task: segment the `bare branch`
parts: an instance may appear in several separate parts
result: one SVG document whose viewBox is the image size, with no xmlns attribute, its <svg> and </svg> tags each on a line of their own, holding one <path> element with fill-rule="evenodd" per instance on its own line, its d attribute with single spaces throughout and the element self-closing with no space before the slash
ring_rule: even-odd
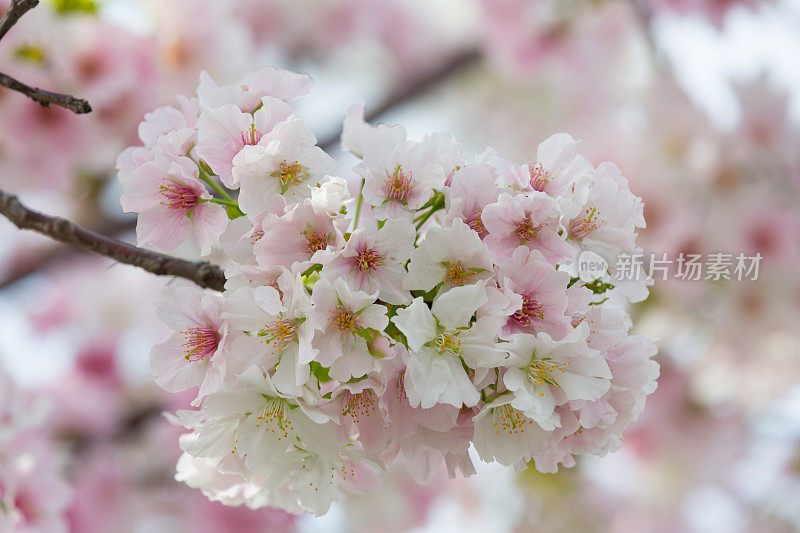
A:
<svg viewBox="0 0 800 533">
<path fill-rule="evenodd" d="M 0 39 L 2 39 L 9 30 L 26 12 L 38 5 L 39 0 L 12 0 L 8 8 L 0 22 Z"/>
<path fill-rule="evenodd" d="M 390 95 L 386 100 L 365 114 L 365 122 L 372 122 L 387 112 L 433 89 L 438 85 L 463 69 L 477 62 L 482 57 L 478 49 L 468 49 L 456 54 L 437 67 L 406 84 L 399 90 Z M 320 142 L 319 146 L 328 152 L 338 142 L 342 132 L 341 128 L 335 135 Z"/>
<path fill-rule="evenodd" d="M 7 269 L 4 277 L 0 278 L 0 291 L 5 289 L 30 276 L 45 270 L 51 266 L 63 261 L 68 260 L 82 253 L 80 249 L 54 242 L 52 246 L 29 257 L 27 255 L 23 260 L 14 261 L 14 265 Z M 101 229 L 104 234 L 116 237 L 134 231 L 136 226 L 136 216 L 131 220 L 127 219 L 119 221 L 104 219 L 92 223 L 93 229 Z"/>
<path fill-rule="evenodd" d="M 33 230 L 60 242 L 88 250 L 126 264 L 138 267 L 157 275 L 166 275 L 184 278 L 202 287 L 220 291 L 224 290 L 225 277 L 221 268 L 206 262 L 194 262 L 139 248 L 124 242 L 78 226 L 63 218 L 46 215 L 32 210 L 23 205 L 17 197 L 0 190 L 0 213 L 21 229 Z"/>
<path fill-rule="evenodd" d="M 70 95 L 51 92 L 27 85 L 6 74 L 0 73 L 0 85 L 25 95 L 32 99 L 44 107 L 48 107 L 52 104 L 65 108 L 77 114 L 89 113 L 93 110 L 87 101 Z M 10 5 L 0 21 L 0 38 L 1 40 L 14 24 L 28 11 L 38 5 L 39 0 L 12 0 Z"/>
<path fill-rule="evenodd" d="M 44 107 L 48 107 L 52 104 L 65 108 L 72 111 L 77 114 L 82 114 L 91 112 L 92 108 L 86 100 L 74 97 L 70 95 L 51 92 L 29 86 L 5 74 L 0 73 L 0 85 L 23 94 L 29 97 Z"/>
</svg>

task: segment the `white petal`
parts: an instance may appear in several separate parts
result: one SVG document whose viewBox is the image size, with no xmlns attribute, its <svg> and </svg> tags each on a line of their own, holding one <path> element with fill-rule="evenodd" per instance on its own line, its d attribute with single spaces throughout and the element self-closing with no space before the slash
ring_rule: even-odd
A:
<svg viewBox="0 0 800 533">
<path fill-rule="evenodd" d="M 410 350 L 416 352 L 426 343 L 434 339 L 436 335 L 436 322 L 430 310 L 420 296 L 414 300 L 410 306 L 398 310 L 396 315 L 392 320 L 406 337 L 408 344 Z"/>
<path fill-rule="evenodd" d="M 488 301 L 484 283 L 479 284 L 456 287 L 436 298 L 432 306 L 432 313 L 446 328 L 466 327 L 476 310 Z"/>
</svg>

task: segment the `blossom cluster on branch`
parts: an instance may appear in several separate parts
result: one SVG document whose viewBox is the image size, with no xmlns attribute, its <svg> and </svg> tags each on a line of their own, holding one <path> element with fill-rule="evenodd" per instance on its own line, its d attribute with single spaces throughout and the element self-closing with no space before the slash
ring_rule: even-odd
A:
<svg viewBox="0 0 800 533">
<path fill-rule="evenodd" d="M 61 471 L 63 457 L 50 440 L 47 425 L 48 408 L 45 402 L 19 389 L 5 372 L 0 371 L 0 531 L 21 531 L 30 525 L 38 531 L 60 531 L 61 515 L 70 503 L 71 496 L 69 487 Z"/>
<path fill-rule="evenodd" d="M 647 297 L 645 280 L 619 285 L 581 281 L 575 259 L 585 249 L 606 254 L 636 251 L 636 229 L 644 226 L 643 207 L 616 166 L 607 162 L 595 167 L 576 153 L 577 141 L 562 132 L 543 141 L 527 164 L 512 163 L 490 149 L 466 162 L 457 138 L 434 133 L 419 141 L 409 140 L 402 126 L 370 126 L 363 121 L 363 104 L 348 108 L 341 146 L 359 158 L 351 183 L 316 143 L 316 138 L 288 104 L 312 89 L 307 75 L 267 68 L 225 87 L 202 75 L 196 98 L 179 98 L 179 107 L 162 107 L 147 115 L 138 130 L 143 145 L 127 149 L 118 160 L 124 210 L 138 213 L 138 243 L 171 253 L 191 251 L 224 264 L 227 280 L 223 294 L 180 282 L 163 289 L 158 315 L 175 333 L 151 351 L 151 370 L 158 384 L 171 393 L 198 387 L 194 411 L 179 411 L 173 419 L 192 431 L 183 436 L 177 477 L 223 503 L 278 506 L 294 512 L 325 513 L 340 492 L 363 493 L 377 489 L 385 465 L 399 460 L 418 483 L 427 483 L 444 465 L 451 475 L 473 473 L 470 444 L 481 459 L 523 469 L 531 461 L 545 473 L 574 464 L 575 455 L 601 455 L 619 448 L 624 429 L 638 418 L 658 374 L 653 340 L 631 333 L 626 304 Z"/>
</svg>

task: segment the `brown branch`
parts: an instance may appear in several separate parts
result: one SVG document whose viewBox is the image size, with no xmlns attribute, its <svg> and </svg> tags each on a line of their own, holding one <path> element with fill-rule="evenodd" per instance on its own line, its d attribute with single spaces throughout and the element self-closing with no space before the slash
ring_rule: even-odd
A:
<svg viewBox="0 0 800 533">
<path fill-rule="evenodd" d="M 44 107 L 48 107 L 52 104 L 68 109 L 77 114 L 91 113 L 92 109 L 88 101 L 70 95 L 52 92 L 29 86 L 5 74 L 0 73 L 0 85 L 25 95 L 32 99 Z"/>
<path fill-rule="evenodd" d="M 156 403 L 142 406 L 129 412 L 126 416 L 120 417 L 119 426 L 112 434 L 104 437 L 99 437 L 85 434 L 61 435 L 64 439 L 72 441 L 71 453 L 79 458 L 91 450 L 93 446 L 109 444 L 117 444 L 140 435 L 149 423 L 160 418 L 162 413 L 166 408 Z"/>
<path fill-rule="evenodd" d="M 93 110 L 87 101 L 70 95 L 52 92 L 33 87 L 23 83 L 8 75 L 0 73 L 0 85 L 29 97 L 44 107 L 48 107 L 52 104 L 65 108 L 77 114 L 89 113 Z M 12 0 L 10 5 L 0 21 L 0 38 L 1 40 L 14 24 L 28 11 L 38 5 L 39 0 Z"/>
<path fill-rule="evenodd" d="M 154 274 L 180 277 L 193 282 L 202 287 L 220 291 L 224 290 L 225 277 L 221 268 L 206 262 L 194 262 L 139 248 L 124 242 L 78 226 L 63 218 L 46 215 L 32 210 L 23 205 L 17 197 L 0 190 L 0 213 L 21 229 L 33 230 L 60 242 L 88 250 L 126 264 L 138 267 Z"/>
<path fill-rule="evenodd" d="M 38 5 L 39 0 L 12 0 L 2 19 L 0 19 L 0 39 L 2 39 L 5 35 L 25 13 Z"/>
<path fill-rule="evenodd" d="M 13 266 L 5 271 L 5 275 L 0 281 L 0 291 L 5 289 L 28 277 L 46 269 L 52 265 L 79 255 L 81 251 L 73 247 L 54 242 L 52 246 L 20 261 L 15 261 Z M 127 219 L 118 221 L 111 221 L 106 219 L 93 223 L 94 229 L 101 229 L 106 234 L 115 237 L 134 231 L 136 226 L 136 217 L 132 220 Z"/>
<path fill-rule="evenodd" d="M 373 109 L 365 113 L 365 122 L 372 122 L 387 112 L 424 94 L 463 69 L 477 62 L 482 57 L 478 49 L 468 49 L 454 55 L 435 68 L 418 77 L 390 95 L 386 100 Z M 341 129 L 334 135 L 321 141 L 318 145 L 328 152 L 340 139 L 342 131 Z"/>
</svg>

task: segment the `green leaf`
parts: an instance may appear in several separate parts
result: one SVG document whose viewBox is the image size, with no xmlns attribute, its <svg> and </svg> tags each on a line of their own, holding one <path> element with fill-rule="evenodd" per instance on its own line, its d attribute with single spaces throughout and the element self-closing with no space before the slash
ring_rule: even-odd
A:
<svg viewBox="0 0 800 533">
<path fill-rule="evenodd" d="M 315 361 L 311 361 L 309 364 L 311 372 L 318 380 L 321 383 L 325 383 L 331 381 L 329 374 L 329 368 L 322 366 L 319 362 Z"/>
<path fill-rule="evenodd" d="M 588 283 L 584 284 L 585 287 L 590 289 L 593 293 L 598 294 L 602 294 L 609 290 L 614 288 L 615 286 L 609 283 L 606 283 L 599 279 L 598 279 Z"/>
<path fill-rule="evenodd" d="M 226 205 L 226 209 L 228 217 L 232 220 L 240 217 L 244 216 L 244 214 L 239 207 L 232 205 Z"/>
</svg>

